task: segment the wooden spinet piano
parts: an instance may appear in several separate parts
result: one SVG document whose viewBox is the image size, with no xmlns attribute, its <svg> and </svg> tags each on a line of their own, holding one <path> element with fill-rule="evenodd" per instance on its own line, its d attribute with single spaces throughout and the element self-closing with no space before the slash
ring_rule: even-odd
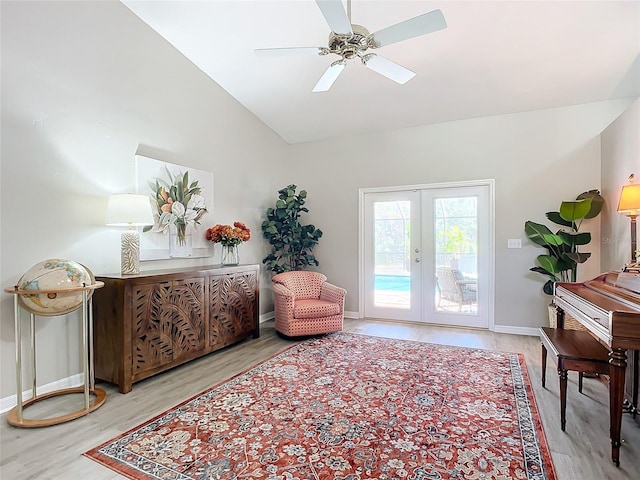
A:
<svg viewBox="0 0 640 480">
<path fill-rule="evenodd" d="M 638 408 L 638 350 L 640 350 L 640 273 L 608 272 L 588 281 L 579 283 L 555 283 L 554 300 L 558 313 L 558 327 L 562 329 L 565 312 L 570 314 L 583 325 L 602 343 L 609 348 L 609 383 L 611 455 L 612 461 L 619 467 L 619 452 L 621 441 L 621 431 L 623 403 L 630 404 L 629 409 L 635 414 Z M 627 380 L 627 388 L 625 393 L 625 375 Z M 632 353 L 627 359 L 627 349 Z"/>
</svg>

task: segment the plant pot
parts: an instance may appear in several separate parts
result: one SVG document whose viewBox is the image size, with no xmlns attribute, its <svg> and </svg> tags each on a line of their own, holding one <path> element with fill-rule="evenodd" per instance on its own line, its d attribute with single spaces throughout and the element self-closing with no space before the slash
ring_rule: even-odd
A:
<svg viewBox="0 0 640 480">
<path fill-rule="evenodd" d="M 587 331 L 589 330 L 585 327 L 572 316 L 569 313 L 565 312 L 564 323 L 564 329 L 571 330 L 576 330 Z M 551 328 L 558 328 L 557 315 L 556 306 L 552 303 L 548 304 L 549 324 Z"/>
</svg>

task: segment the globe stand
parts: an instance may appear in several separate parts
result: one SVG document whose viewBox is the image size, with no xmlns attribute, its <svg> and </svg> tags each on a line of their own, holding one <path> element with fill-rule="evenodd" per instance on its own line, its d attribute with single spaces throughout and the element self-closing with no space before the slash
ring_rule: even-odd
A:
<svg viewBox="0 0 640 480">
<path fill-rule="evenodd" d="M 5 293 L 14 294 L 14 308 L 16 355 L 16 388 L 17 404 L 7 415 L 7 422 L 13 426 L 27 428 L 44 427 L 63 423 L 83 416 L 100 407 L 106 400 L 106 394 L 104 390 L 95 387 L 93 360 L 93 314 L 91 305 L 88 301 L 88 292 L 104 286 L 104 282 L 96 282 L 91 285 L 63 289 L 39 290 L 22 290 L 17 287 L 5 289 Z M 36 383 L 35 314 L 30 311 L 30 348 L 32 368 L 32 397 L 23 403 L 22 378 L 22 331 L 20 317 L 20 305 L 19 300 L 21 295 L 47 295 L 68 294 L 82 291 L 82 306 L 83 370 L 83 386 L 49 392 L 38 396 Z M 43 419 L 27 419 L 22 415 L 25 408 L 37 402 L 56 396 L 79 393 L 84 393 L 84 408 L 60 416 Z M 94 400 L 90 402 L 90 395 L 94 395 Z"/>
</svg>

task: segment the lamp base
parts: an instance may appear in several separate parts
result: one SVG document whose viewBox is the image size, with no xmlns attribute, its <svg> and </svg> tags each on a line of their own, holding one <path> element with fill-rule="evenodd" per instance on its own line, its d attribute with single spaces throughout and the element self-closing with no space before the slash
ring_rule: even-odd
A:
<svg viewBox="0 0 640 480">
<path fill-rule="evenodd" d="M 637 257 L 636 253 L 637 251 L 636 220 L 638 215 L 629 215 L 631 222 L 631 263 L 637 263 Z"/>
<path fill-rule="evenodd" d="M 121 235 L 121 274 L 140 274 L 140 236 L 138 231 L 132 230 L 126 230 Z"/>
</svg>

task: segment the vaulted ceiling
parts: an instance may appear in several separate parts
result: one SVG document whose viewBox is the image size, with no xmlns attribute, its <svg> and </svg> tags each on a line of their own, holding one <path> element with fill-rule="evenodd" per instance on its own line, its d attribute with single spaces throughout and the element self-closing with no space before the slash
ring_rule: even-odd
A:
<svg viewBox="0 0 640 480">
<path fill-rule="evenodd" d="M 330 29 L 315 0 L 280 1 L 266 0 L 252 1 L 146 1 L 122 0 L 124 4 L 286 141 L 292 143 L 487 116 L 536 110 L 640 95 L 640 1 L 446 1 L 352 0 L 351 23 L 363 25 L 371 32 L 436 9 L 442 10 L 448 28 L 376 49 L 376 53 L 417 73 L 403 86 L 363 66 L 358 59 L 350 61 L 329 92 L 311 93 L 314 86 L 337 55 L 309 55 L 263 58 L 255 55 L 256 48 L 285 47 L 326 47 Z"/>
</svg>

